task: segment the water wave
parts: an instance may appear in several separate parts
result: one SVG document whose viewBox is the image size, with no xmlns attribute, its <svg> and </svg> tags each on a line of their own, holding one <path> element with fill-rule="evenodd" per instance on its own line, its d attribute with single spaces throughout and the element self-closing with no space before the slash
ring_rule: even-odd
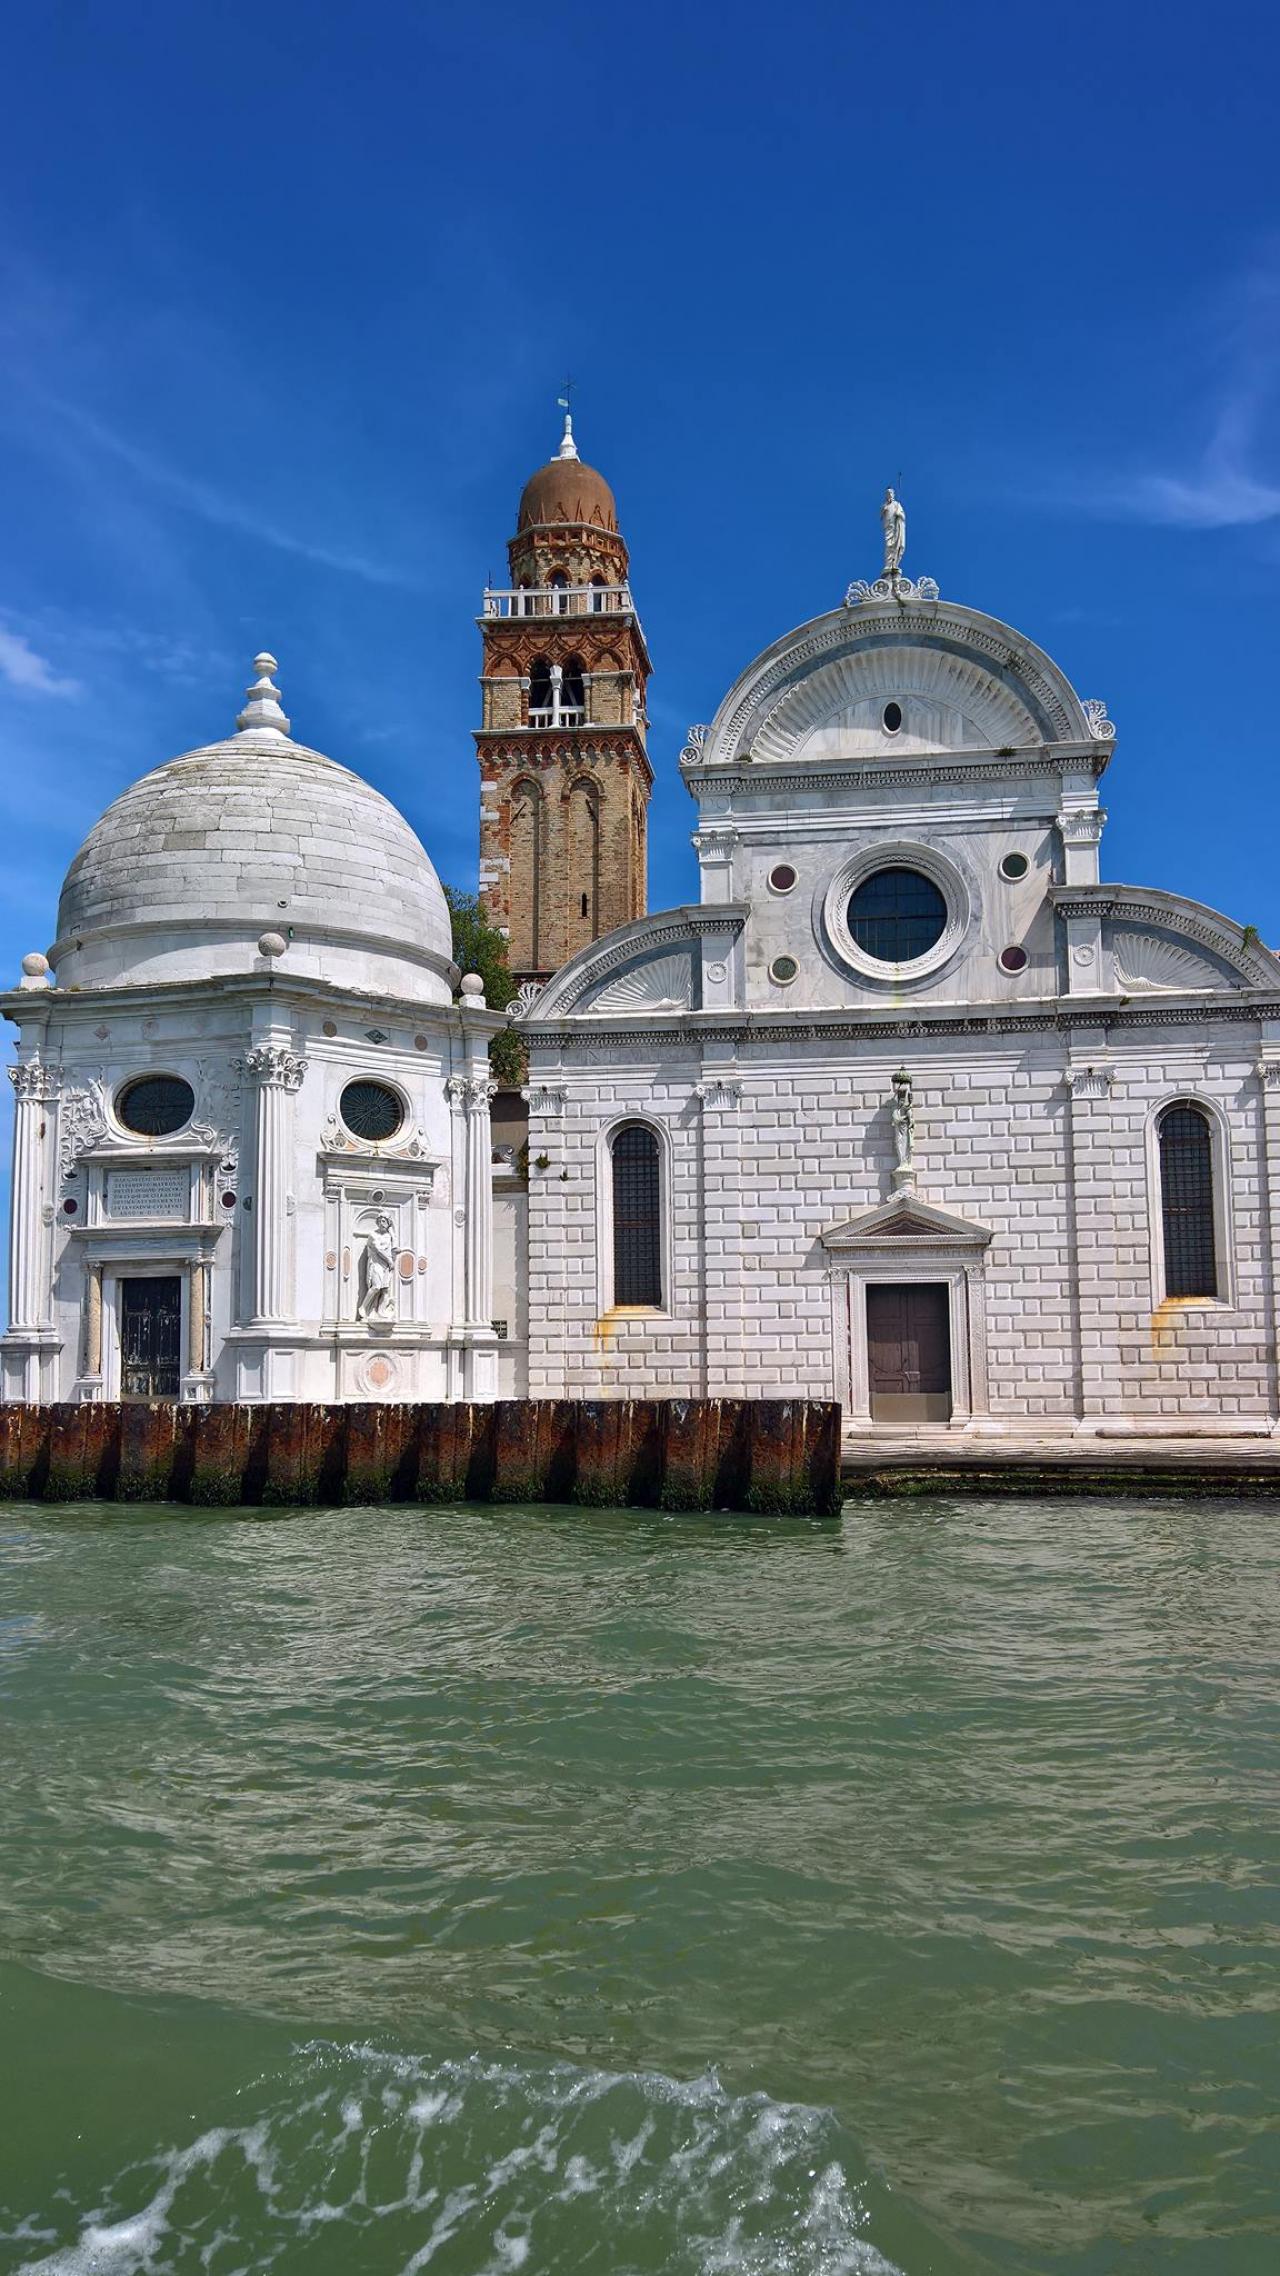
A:
<svg viewBox="0 0 1280 2276">
<path fill-rule="evenodd" d="M 759 2095 L 731 2096 L 711 2072 L 688 2083 L 651 2073 L 469 2059 L 431 2064 L 364 2046 L 315 2042 L 301 2050 L 298 2064 L 251 2090 L 252 2113 L 125 2168 L 95 2207 L 18 2220 L 0 2232 L 0 2241 L 27 2252 L 17 2276 L 229 2276 L 281 2267 L 304 2276 L 372 2269 L 407 2276 L 429 2269 L 458 2276 L 590 2276 L 896 2276 L 893 2267 L 867 2239 L 867 2212 L 849 2170 L 848 2144 L 832 2113 Z"/>
</svg>

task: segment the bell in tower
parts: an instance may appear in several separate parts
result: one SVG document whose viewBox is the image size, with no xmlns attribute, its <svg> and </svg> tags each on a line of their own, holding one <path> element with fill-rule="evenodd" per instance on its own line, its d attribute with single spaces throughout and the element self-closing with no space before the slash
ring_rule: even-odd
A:
<svg viewBox="0 0 1280 2276">
<path fill-rule="evenodd" d="M 646 749 L 645 691 L 651 664 L 627 580 L 628 552 L 618 528 L 614 496 L 602 476 L 580 460 L 567 411 L 559 453 L 526 482 L 508 551 L 510 584 L 484 595 L 483 723 L 476 736 L 481 776 L 480 895 L 491 921 L 508 935 L 511 970 L 516 978 L 542 980 L 598 936 L 645 913 L 647 812 L 653 777 Z"/>
</svg>

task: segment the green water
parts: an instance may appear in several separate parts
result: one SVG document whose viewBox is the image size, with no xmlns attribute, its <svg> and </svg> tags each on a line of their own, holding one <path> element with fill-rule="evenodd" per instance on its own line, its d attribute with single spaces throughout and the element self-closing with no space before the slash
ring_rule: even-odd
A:
<svg viewBox="0 0 1280 2276">
<path fill-rule="evenodd" d="M 850 1506 L 839 1525 L 484 1510 L 215 1515 L 6 1509 L 0 1526 L 0 2269 L 129 2276 L 152 2272 L 577 2276 L 860 2276 L 996 2270 L 1238 2276 L 1275 2269 L 1279 2228 L 1280 1518 L 1268 1505 L 919 1504 Z"/>
</svg>

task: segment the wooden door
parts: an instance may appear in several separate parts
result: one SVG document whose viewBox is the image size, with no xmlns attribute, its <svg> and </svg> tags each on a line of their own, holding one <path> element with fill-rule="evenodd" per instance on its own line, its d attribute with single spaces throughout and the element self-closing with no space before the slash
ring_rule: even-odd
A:
<svg viewBox="0 0 1280 2276">
<path fill-rule="evenodd" d="M 125 1278 L 121 1283 L 120 1316 L 121 1338 L 121 1397 L 125 1402 L 178 1397 L 181 1350 L 181 1277 L 175 1276 Z"/>
<path fill-rule="evenodd" d="M 867 1288 L 867 1335 L 871 1412 L 873 1421 L 899 1422 L 948 1421 L 951 1415 L 950 1315 L 949 1289 L 945 1284 L 912 1283 L 904 1284 L 870 1284 Z"/>
</svg>

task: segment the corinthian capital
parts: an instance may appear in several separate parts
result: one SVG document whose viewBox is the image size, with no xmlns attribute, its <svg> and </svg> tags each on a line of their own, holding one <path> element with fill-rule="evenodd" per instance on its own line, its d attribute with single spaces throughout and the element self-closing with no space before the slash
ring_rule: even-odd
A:
<svg viewBox="0 0 1280 2276">
<path fill-rule="evenodd" d="M 265 1045 L 251 1050 L 233 1064 L 251 1080 L 264 1086 L 281 1088 L 291 1092 L 298 1091 L 307 1070 L 308 1061 L 281 1046 Z"/>
<path fill-rule="evenodd" d="M 19 1064 L 9 1066 L 7 1072 L 19 1100 L 29 1100 L 47 1097 L 58 1089 L 61 1070 L 45 1065 L 36 1058 Z"/>
</svg>

